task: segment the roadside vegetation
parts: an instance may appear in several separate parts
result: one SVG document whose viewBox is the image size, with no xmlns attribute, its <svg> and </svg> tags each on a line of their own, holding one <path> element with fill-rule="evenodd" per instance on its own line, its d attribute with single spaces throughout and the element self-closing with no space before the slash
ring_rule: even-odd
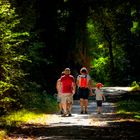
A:
<svg viewBox="0 0 140 140">
<path fill-rule="evenodd" d="M 14 111 L 12 111 L 5 115 L 0 117 L 0 136 L 0 140 L 4 138 L 8 133 L 10 131 L 16 127 L 21 125 L 23 124 L 36 123 L 41 124 L 39 123 L 44 122 L 45 124 L 47 117 L 46 119 L 46 114 L 53 113 L 57 111 L 58 109 L 57 103 L 55 98 L 53 96 L 49 95 L 46 94 L 48 93 L 31 92 L 29 93 L 24 93 L 23 100 L 22 98 L 23 105 L 21 109 Z"/>
<path fill-rule="evenodd" d="M 137 82 L 133 82 L 132 85 L 132 90 L 126 95 L 125 96 L 122 101 L 117 102 L 117 114 L 119 114 L 122 118 L 135 119 L 140 120 L 140 101 L 139 103 L 140 99 L 140 87 L 138 83 Z"/>
</svg>

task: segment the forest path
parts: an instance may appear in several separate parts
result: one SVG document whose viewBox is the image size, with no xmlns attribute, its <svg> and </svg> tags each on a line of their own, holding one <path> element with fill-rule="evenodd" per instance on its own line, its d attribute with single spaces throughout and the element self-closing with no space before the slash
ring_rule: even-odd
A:
<svg viewBox="0 0 140 140">
<path fill-rule="evenodd" d="M 50 114 L 50 116 L 48 120 L 48 125 L 52 127 L 57 126 L 99 126 L 107 124 L 106 121 L 108 121 L 111 116 L 112 119 L 114 112 L 115 107 L 114 103 L 104 102 L 103 105 L 103 113 L 98 115 L 96 109 L 97 111 L 96 103 L 95 101 L 89 100 L 88 110 L 88 114 L 80 114 L 80 109 L 79 100 L 74 100 L 74 102 L 72 110 L 72 116 L 70 117 L 61 117 L 61 115 L 55 114 Z"/>
<path fill-rule="evenodd" d="M 133 139 L 138 140 L 140 136 L 139 133 L 140 127 L 140 123 L 129 120 L 125 120 L 121 118 L 115 114 L 115 105 L 111 100 L 103 103 L 103 113 L 101 114 L 97 114 L 96 108 L 97 109 L 94 99 L 90 99 L 89 102 L 88 110 L 88 114 L 80 114 L 80 109 L 79 100 L 74 100 L 74 102 L 72 110 L 72 116 L 70 117 L 61 117 L 61 115 L 55 114 L 44 114 L 46 115 L 46 119 L 45 121 L 40 119 L 40 123 L 36 125 L 33 121 L 16 129 L 9 135 L 9 139 L 16 140 L 91 140 L 95 139 L 106 140 L 119 140 L 131 140 Z M 111 88 L 109 89 L 105 89 L 107 94 L 108 93 L 108 97 L 110 97 L 114 95 L 115 97 L 120 96 L 120 89 L 117 91 Z M 122 90 L 122 94 L 123 94 L 128 91 L 124 90 L 126 91 Z M 109 90 L 111 89 L 110 94 L 107 90 Z M 114 98 L 110 98 L 108 99 L 112 99 Z"/>
</svg>

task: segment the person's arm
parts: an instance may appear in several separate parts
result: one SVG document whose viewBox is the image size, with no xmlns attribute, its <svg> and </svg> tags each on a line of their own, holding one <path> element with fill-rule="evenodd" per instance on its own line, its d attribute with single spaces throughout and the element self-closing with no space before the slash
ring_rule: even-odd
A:
<svg viewBox="0 0 140 140">
<path fill-rule="evenodd" d="M 73 96 L 75 94 L 76 90 L 76 83 L 74 77 L 73 78 L 72 86 L 72 90 Z"/>
<path fill-rule="evenodd" d="M 72 84 L 72 90 L 73 96 L 75 94 L 76 90 L 76 83 L 74 81 Z"/>
<path fill-rule="evenodd" d="M 56 83 L 56 89 L 58 93 L 58 79 Z"/>
<path fill-rule="evenodd" d="M 106 99 L 104 94 L 102 92 L 103 101 L 107 100 Z"/>
<path fill-rule="evenodd" d="M 91 78 L 90 79 L 88 83 L 88 87 L 90 91 L 90 96 L 93 96 L 94 95 L 92 91 L 93 87 L 93 82 Z"/>
<path fill-rule="evenodd" d="M 79 76 L 77 76 L 76 83 L 76 84 L 79 88 Z"/>
<path fill-rule="evenodd" d="M 96 95 L 96 88 L 92 88 L 92 93 L 95 97 Z"/>
<path fill-rule="evenodd" d="M 78 87 L 79 83 L 79 80 L 76 80 L 76 84 Z"/>
<path fill-rule="evenodd" d="M 61 89 L 61 84 L 60 80 L 57 80 L 56 86 L 57 92 L 58 93 L 60 93 Z"/>
</svg>

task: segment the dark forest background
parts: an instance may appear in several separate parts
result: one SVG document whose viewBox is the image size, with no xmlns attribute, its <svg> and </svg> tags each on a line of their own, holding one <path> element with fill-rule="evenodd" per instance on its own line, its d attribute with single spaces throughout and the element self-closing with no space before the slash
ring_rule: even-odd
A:
<svg viewBox="0 0 140 140">
<path fill-rule="evenodd" d="M 56 82 L 64 68 L 69 67 L 72 73 L 76 79 L 76 77 L 81 67 L 86 66 L 88 69 L 94 81 L 101 82 L 108 86 L 129 86 L 133 83 L 139 83 L 140 77 L 140 69 L 139 67 L 140 55 L 140 1 L 138 0 L 79 0 L 0 0 L 0 102 L 0 108 L 7 111 L 13 108 L 19 107 L 22 103 L 21 97 L 24 97 L 24 92 L 39 92 L 53 95 L 56 91 L 55 86 Z"/>
</svg>

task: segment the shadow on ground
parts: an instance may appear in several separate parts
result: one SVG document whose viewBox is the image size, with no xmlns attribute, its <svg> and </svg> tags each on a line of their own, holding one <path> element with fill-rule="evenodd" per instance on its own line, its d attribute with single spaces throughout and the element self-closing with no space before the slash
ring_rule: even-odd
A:
<svg viewBox="0 0 140 140">
<path fill-rule="evenodd" d="M 84 140 L 86 139 L 91 140 L 95 139 L 104 140 L 127 140 L 131 140 L 133 139 L 138 140 L 140 136 L 140 122 L 134 122 L 126 121 L 124 122 L 112 122 L 107 126 L 83 126 L 57 126 L 53 127 L 41 125 L 22 125 L 21 127 L 17 127 L 12 129 L 9 134 L 9 137 L 12 139 L 19 139 L 17 138 L 23 139 L 27 139 L 29 138 L 33 140 L 76 140 L 76 139 L 80 140 Z"/>
</svg>

